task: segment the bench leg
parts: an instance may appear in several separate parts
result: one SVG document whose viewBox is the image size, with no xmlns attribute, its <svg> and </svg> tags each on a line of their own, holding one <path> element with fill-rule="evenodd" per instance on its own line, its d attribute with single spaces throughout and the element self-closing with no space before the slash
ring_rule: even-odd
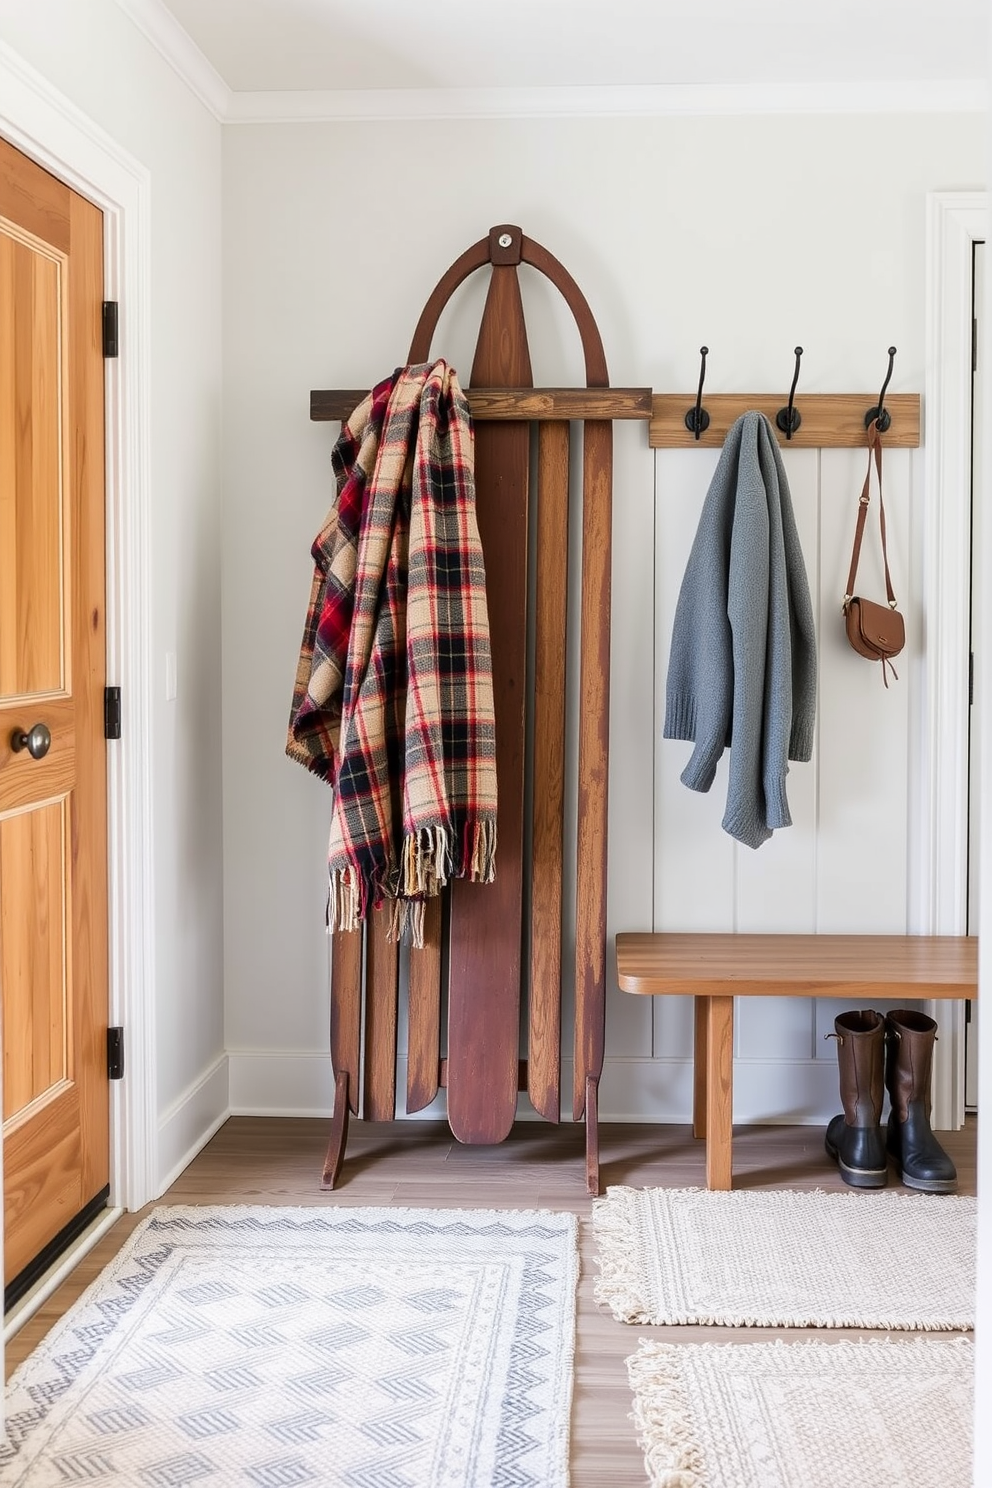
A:
<svg viewBox="0 0 992 1488">
<path fill-rule="evenodd" d="M 697 1139 L 705 1139 L 707 1132 L 706 1118 L 708 1057 L 707 1052 L 707 1038 L 710 997 L 696 995 L 694 1001 L 693 1106 L 693 1136 Z"/>
<path fill-rule="evenodd" d="M 707 1004 L 706 1051 L 706 1187 L 711 1190 L 730 1190 L 732 1186 L 732 1105 L 734 1000 L 732 996 L 712 996 L 704 999 Z"/>
</svg>

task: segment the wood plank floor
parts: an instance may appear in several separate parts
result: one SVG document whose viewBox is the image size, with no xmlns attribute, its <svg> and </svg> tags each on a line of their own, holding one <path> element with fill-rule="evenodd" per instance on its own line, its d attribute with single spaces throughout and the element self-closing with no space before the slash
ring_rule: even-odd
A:
<svg viewBox="0 0 992 1488">
<path fill-rule="evenodd" d="M 444 1125 L 421 1123 L 353 1123 L 341 1186 L 334 1194 L 322 1194 L 318 1186 L 328 1127 L 326 1120 L 231 1118 L 164 1196 L 162 1203 L 330 1204 L 434 1207 L 551 1208 L 589 1217 L 592 1202 L 584 1191 L 584 1133 L 581 1127 L 518 1122 L 507 1142 L 492 1148 L 462 1147 Z M 628 1415 L 631 1403 L 623 1361 L 646 1336 L 682 1341 L 745 1341 L 773 1337 L 834 1339 L 853 1335 L 842 1331 L 627 1327 L 614 1321 L 594 1300 L 594 1250 L 588 1224 L 582 1230 L 572 1442 L 572 1488 L 642 1488 L 647 1478 Z M 836 1167 L 824 1154 L 820 1127 L 749 1127 L 734 1130 L 735 1187 L 843 1190 Z M 703 1186 L 704 1145 L 694 1141 L 687 1126 L 602 1126 L 602 1183 L 641 1186 Z M 8 1376 L 113 1255 L 141 1217 L 124 1216 L 6 1348 Z M 941 1137 L 958 1168 L 960 1193 L 975 1194 L 976 1121 L 971 1117 L 961 1131 Z"/>
</svg>

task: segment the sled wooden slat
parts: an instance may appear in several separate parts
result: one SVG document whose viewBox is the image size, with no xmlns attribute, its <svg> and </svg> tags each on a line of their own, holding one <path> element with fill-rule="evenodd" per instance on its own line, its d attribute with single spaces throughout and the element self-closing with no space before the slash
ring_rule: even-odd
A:
<svg viewBox="0 0 992 1488">
<path fill-rule="evenodd" d="M 569 428 L 561 424 L 543 423 L 539 426 L 538 451 L 535 660 L 533 738 L 533 810 L 532 833 L 528 1092 L 534 1108 L 550 1122 L 560 1120 L 561 976 L 565 728 L 565 681 L 569 483 Z"/>
<path fill-rule="evenodd" d="M 408 1062 L 406 1107 L 409 1114 L 420 1111 L 430 1104 L 438 1093 L 439 1085 L 441 1021 L 441 969 L 442 900 L 437 896 L 426 903 L 424 921 L 424 947 L 409 957 L 408 1006 Z"/>
<path fill-rule="evenodd" d="M 332 1125 L 321 1183 L 324 1188 L 333 1188 L 339 1176 L 347 1137 L 349 1112 L 358 1115 L 361 1065 L 362 959 L 364 931 L 334 933 L 331 940 L 330 1028 L 331 1059 L 335 1080 L 335 1092 Z"/>
<path fill-rule="evenodd" d="M 490 886 L 455 880 L 451 892 L 450 963 L 448 1033 L 448 1121 L 457 1140 L 472 1143 L 500 1142 L 509 1132 L 516 1112 L 521 981 L 527 616 L 526 592 L 530 454 L 530 431 L 527 423 L 481 424 L 476 430 L 476 510 L 484 557 L 493 667 L 498 797 L 496 881 Z M 471 375 L 471 383 L 524 385 L 531 381 L 530 357 L 516 265 L 494 264 Z"/>
<path fill-rule="evenodd" d="M 398 946 L 387 939 L 389 916 L 388 909 L 372 912 L 366 929 L 366 979 L 364 1090 L 364 1118 L 373 1121 L 391 1121 L 395 1116 L 398 974 Z"/>
<path fill-rule="evenodd" d="M 583 530 L 580 645 L 579 775 L 577 823 L 578 833 L 576 885 L 576 1004 L 573 1115 L 576 1120 L 585 1114 L 591 1086 L 597 1091 L 605 1049 L 605 959 L 610 641 L 612 448 L 612 424 L 598 421 L 585 424 L 583 458 Z"/>
</svg>

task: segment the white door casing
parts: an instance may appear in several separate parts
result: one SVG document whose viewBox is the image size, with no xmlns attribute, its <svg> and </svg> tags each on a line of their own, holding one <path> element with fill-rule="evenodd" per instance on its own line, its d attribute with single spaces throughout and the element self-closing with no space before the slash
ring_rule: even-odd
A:
<svg viewBox="0 0 992 1488">
<path fill-rule="evenodd" d="M 962 934 L 967 924 L 968 825 L 968 663 L 970 620 L 969 572 L 971 536 L 972 246 L 986 237 L 987 194 L 976 192 L 931 192 L 927 205 L 927 375 L 924 398 L 926 663 L 924 689 L 921 837 L 914 852 L 916 921 L 921 934 Z M 964 1120 L 964 1005 L 928 1003 L 927 1011 L 940 1022 L 942 1035 L 935 1046 L 933 1125 L 939 1129 L 957 1129 Z"/>
<path fill-rule="evenodd" d="M 152 892 L 151 660 L 150 449 L 150 177 L 146 169 L 6 45 L 0 42 L 0 135 L 102 209 L 105 220 L 104 293 L 120 303 L 120 356 L 106 363 L 107 676 L 122 688 L 122 739 L 108 749 L 108 815 L 111 1021 L 127 1029 L 128 1076 L 111 1090 L 110 1204 L 134 1210 L 153 1198 L 156 1117 L 155 1064 L 151 1038 L 155 1000 L 154 911 Z"/>
</svg>

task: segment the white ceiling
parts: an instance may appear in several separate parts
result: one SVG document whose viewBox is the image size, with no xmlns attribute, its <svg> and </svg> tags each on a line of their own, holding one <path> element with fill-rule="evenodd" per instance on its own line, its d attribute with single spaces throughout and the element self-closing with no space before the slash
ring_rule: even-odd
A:
<svg viewBox="0 0 992 1488">
<path fill-rule="evenodd" d="M 140 0 L 140 8 L 166 7 L 233 93 L 357 90 L 595 87 L 726 84 L 932 81 L 951 86 L 988 75 L 988 0 L 494 0 L 450 0 L 433 11 L 419 0 Z M 136 0 L 121 0 L 133 12 Z"/>
</svg>

